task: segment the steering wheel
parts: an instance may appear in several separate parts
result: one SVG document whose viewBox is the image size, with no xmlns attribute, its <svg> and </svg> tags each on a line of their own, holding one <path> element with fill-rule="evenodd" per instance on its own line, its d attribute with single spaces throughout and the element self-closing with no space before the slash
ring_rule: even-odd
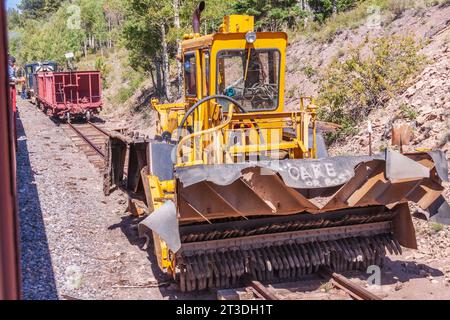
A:
<svg viewBox="0 0 450 320">
<path fill-rule="evenodd" d="M 177 129 L 178 136 L 180 139 L 181 135 L 181 132 L 183 128 L 186 123 L 187 119 L 198 107 L 204 103 L 213 99 L 221 99 L 226 100 L 234 104 L 241 113 L 247 113 L 247 112 L 238 101 L 228 96 L 224 95 L 214 95 L 206 97 L 200 100 L 191 107 L 186 113 Z"/>
<path fill-rule="evenodd" d="M 265 100 L 269 100 L 273 101 L 275 97 L 276 93 L 276 89 L 273 84 L 269 84 L 255 83 L 252 87 L 248 88 L 245 89 L 244 96 L 247 100 L 253 101 L 256 99 Z"/>
<path fill-rule="evenodd" d="M 213 99 L 223 99 L 228 101 L 234 104 L 241 113 L 247 113 L 247 112 L 238 101 L 228 96 L 224 95 L 214 95 L 206 97 L 200 100 L 191 107 L 186 113 L 177 129 L 178 140 L 179 139 L 181 139 L 182 135 L 181 136 L 182 130 L 183 128 L 186 123 L 187 119 L 198 107 L 204 103 Z M 256 129 L 257 130 L 261 140 L 263 144 L 265 140 L 260 129 L 259 128 L 258 124 L 253 120 L 255 119 L 250 119 L 253 125 Z"/>
</svg>

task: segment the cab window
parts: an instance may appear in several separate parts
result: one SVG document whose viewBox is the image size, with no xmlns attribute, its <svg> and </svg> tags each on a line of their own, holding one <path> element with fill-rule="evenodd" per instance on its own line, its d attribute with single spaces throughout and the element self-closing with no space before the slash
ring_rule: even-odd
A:
<svg viewBox="0 0 450 320">
<path fill-rule="evenodd" d="M 184 71 L 185 87 L 185 91 L 187 96 L 196 96 L 197 94 L 196 72 L 196 60 L 195 53 L 189 53 L 184 56 Z"/>
<path fill-rule="evenodd" d="M 280 55 L 278 50 L 272 49 L 256 49 L 252 48 L 243 50 L 226 50 L 218 53 L 217 93 L 231 97 L 240 102 L 244 109 L 248 111 L 254 111 L 273 110 L 277 108 L 279 97 Z"/>
</svg>

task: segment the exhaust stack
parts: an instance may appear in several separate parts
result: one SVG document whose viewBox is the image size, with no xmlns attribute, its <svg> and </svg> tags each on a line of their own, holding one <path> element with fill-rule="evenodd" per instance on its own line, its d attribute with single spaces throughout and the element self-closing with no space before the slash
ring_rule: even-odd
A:
<svg viewBox="0 0 450 320">
<path fill-rule="evenodd" d="M 195 10 L 193 14 L 193 29 L 194 33 L 200 33 L 200 24 L 201 14 L 205 8 L 205 1 L 201 1 Z"/>
</svg>

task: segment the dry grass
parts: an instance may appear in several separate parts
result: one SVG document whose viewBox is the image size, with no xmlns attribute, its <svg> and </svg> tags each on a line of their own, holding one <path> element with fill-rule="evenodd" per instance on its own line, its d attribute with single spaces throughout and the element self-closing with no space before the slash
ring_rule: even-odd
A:
<svg viewBox="0 0 450 320">
<path fill-rule="evenodd" d="M 362 2 L 354 8 L 346 12 L 343 12 L 331 17 L 323 23 L 313 22 L 309 22 L 304 28 L 304 25 L 299 25 L 297 30 L 289 31 L 289 38 L 295 41 L 305 37 L 322 43 L 331 42 L 337 34 L 346 29 L 352 30 L 364 24 L 368 21 L 368 17 L 379 12 L 381 15 L 381 23 L 385 26 L 401 16 L 405 11 L 410 9 L 419 10 L 428 7 L 438 5 L 444 5 L 450 3 L 450 0 L 367 0 Z"/>
</svg>

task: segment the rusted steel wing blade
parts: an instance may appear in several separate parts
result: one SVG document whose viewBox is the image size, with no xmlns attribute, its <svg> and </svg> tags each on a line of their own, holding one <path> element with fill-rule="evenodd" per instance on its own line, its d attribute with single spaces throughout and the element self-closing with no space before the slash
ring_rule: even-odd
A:
<svg viewBox="0 0 450 320">
<path fill-rule="evenodd" d="M 263 162 L 255 164 L 234 164 L 181 168 L 176 171 L 178 206 L 187 209 L 180 212 L 180 223 L 236 217 L 248 218 L 254 216 L 277 215 L 290 215 L 305 212 L 313 214 L 344 209 L 353 207 L 382 206 L 394 207 L 398 204 L 410 201 L 416 202 L 425 210 L 437 201 L 443 190 L 442 181 L 435 167 L 442 167 L 442 163 L 436 163 L 441 157 L 424 154 L 403 155 L 390 151 L 384 154 L 371 157 L 341 157 L 316 160 L 283 160 L 276 165 L 271 162 Z"/>
</svg>

